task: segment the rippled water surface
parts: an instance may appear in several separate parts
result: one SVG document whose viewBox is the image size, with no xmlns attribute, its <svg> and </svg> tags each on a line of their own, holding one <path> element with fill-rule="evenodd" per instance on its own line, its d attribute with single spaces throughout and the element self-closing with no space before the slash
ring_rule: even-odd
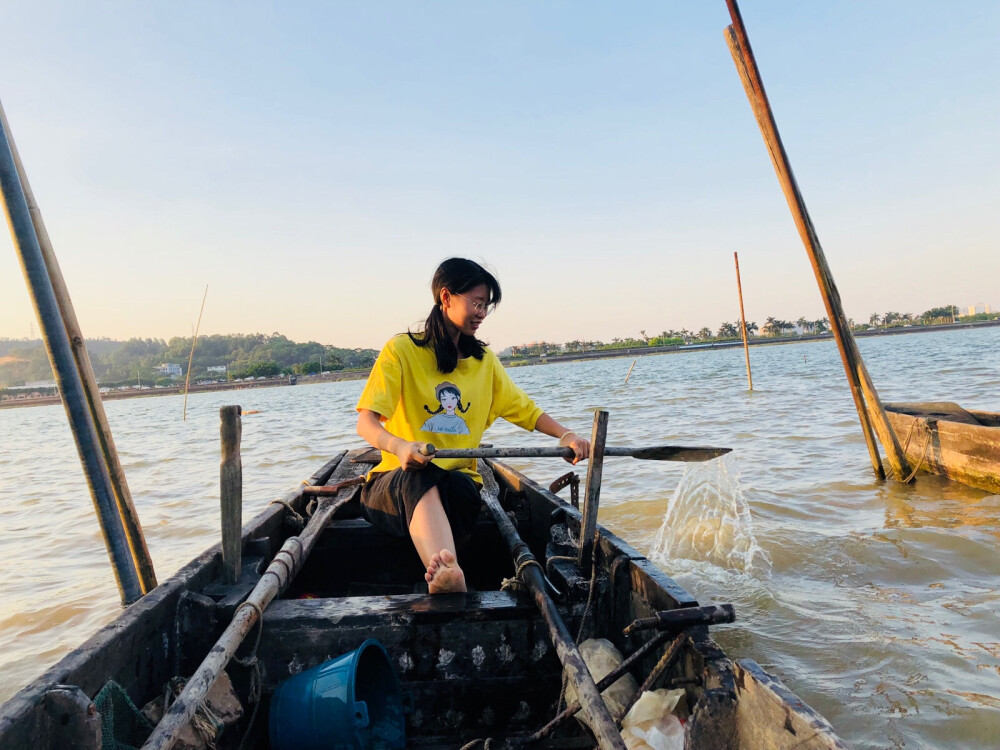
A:
<svg viewBox="0 0 1000 750">
<path fill-rule="evenodd" d="M 732 446 L 733 457 L 685 476 L 682 464 L 610 459 L 605 464 L 600 521 L 645 552 L 700 600 L 734 603 L 739 623 L 714 632 L 730 656 L 755 658 L 828 718 L 843 737 L 858 748 L 994 747 L 1000 745 L 1000 497 L 925 475 L 909 486 L 875 481 L 835 344 L 824 342 L 754 348 L 751 353 L 756 391 L 748 393 L 741 350 L 705 351 L 640 358 L 626 385 L 627 359 L 513 369 L 512 377 L 563 423 L 587 432 L 595 406 L 610 409 L 609 443 Z M 310 474 L 339 449 L 355 445 L 353 407 L 363 383 L 343 383 L 190 395 L 187 422 L 181 422 L 182 396 L 112 401 L 105 406 L 161 582 L 218 538 L 218 408 L 231 402 L 256 411 L 243 422 L 244 507 L 247 519 Z M 61 406 L 0 410 L 0 668 L 2 701 L 119 612 L 116 587 Z M 1000 328 L 864 339 L 858 342 L 883 400 L 952 400 L 968 408 L 1000 410 Z M 560 462 L 540 460 L 515 464 L 546 485 L 567 468 Z M 487 435 L 495 445 L 544 442 L 500 422 Z"/>
</svg>

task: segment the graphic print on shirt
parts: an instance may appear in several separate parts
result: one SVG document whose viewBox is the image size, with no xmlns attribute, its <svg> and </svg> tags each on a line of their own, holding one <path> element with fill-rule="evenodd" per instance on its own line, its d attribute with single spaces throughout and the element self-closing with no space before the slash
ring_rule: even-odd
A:
<svg viewBox="0 0 1000 750">
<path fill-rule="evenodd" d="M 455 410 L 466 413 L 470 406 L 470 402 L 462 406 L 460 389 L 452 383 L 445 381 L 435 386 L 435 395 L 439 404 L 438 408 L 433 410 L 425 404 L 423 409 L 432 415 L 421 427 L 421 430 L 434 433 L 457 435 L 464 435 L 471 434 L 468 426 L 462 417 L 457 414 Z"/>
</svg>

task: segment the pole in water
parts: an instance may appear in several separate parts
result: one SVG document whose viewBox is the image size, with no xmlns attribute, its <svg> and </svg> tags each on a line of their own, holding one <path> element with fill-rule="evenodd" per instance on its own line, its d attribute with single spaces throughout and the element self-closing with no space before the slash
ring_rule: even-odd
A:
<svg viewBox="0 0 1000 750">
<path fill-rule="evenodd" d="M 193 333 L 192 343 L 186 377 L 182 421 L 186 421 L 186 409 L 194 351 L 196 343 L 206 299 L 207 299 L 208 286 L 206 283 L 206 288 L 204 293 L 197 323 Z"/>
<path fill-rule="evenodd" d="M 903 482 L 909 471 L 908 464 L 852 336 L 835 282 L 788 160 L 755 60 L 736 0 L 726 0 L 733 22 L 726 30 L 726 38 L 733 58 L 800 236 L 813 268 L 843 363 L 876 476 L 882 480 L 885 474 L 874 436 L 876 431 L 886 451 L 887 459 L 896 477 Z"/>
<path fill-rule="evenodd" d="M 634 359 L 629 369 L 624 382 L 626 385 L 628 381 L 632 371 L 633 370 L 637 360 Z"/>
<path fill-rule="evenodd" d="M 741 331 L 743 344 L 745 353 L 749 390 L 752 391 L 753 387 L 749 355 L 747 331 L 742 293 L 738 256 L 738 252 L 734 252 L 734 256 L 741 318 Z"/>
</svg>

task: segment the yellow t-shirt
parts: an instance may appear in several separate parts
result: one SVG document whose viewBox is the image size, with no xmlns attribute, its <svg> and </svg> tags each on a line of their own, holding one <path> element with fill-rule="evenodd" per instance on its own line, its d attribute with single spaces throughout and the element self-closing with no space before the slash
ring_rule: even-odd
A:
<svg viewBox="0 0 1000 750">
<path fill-rule="evenodd" d="M 378 412 L 388 432 L 407 440 L 433 443 L 436 448 L 473 448 L 479 445 L 483 433 L 499 416 L 531 432 L 537 421 L 543 412 L 511 379 L 494 353 L 487 347 L 482 361 L 471 357 L 460 359 L 454 372 L 443 374 L 438 370 L 433 346 L 419 347 L 405 334 L 395 336 L 385 345 L 375 363 L 356 408 Z M 448 470 L 461 470 L 481 484 L 474 459 L 434 459 L 434 463 Z M 390 471 L 401 466 L 394 454 L 383 451 L 381 461 L 371 473 Z"/>
</svg>

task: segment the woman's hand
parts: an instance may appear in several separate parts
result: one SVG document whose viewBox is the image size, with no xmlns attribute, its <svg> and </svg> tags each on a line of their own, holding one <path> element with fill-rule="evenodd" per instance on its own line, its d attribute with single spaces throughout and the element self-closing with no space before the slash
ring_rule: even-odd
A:
<svg viewBox="0 0 1000 750">
<path fill-rule="evenodd" d="M 569 447 L 573 449 L 575 455 L 571 458 L 568 457 L 563 459 L 574 465 L 580 461 L 589 457 L 590 451 L 590 442 L 580 437 L 572 432 L 563 435 L 559 442 L 560 447 Z"/>
<path fill-rule="evenodd" d="M 430 462 L 433 456 L 426 456 L 421 454 L 420 449 L 427 443 L 398 439 L 398 444 L 392 452 L 398 459 L 403 470 L 420 470 Z"/>
</svg>

